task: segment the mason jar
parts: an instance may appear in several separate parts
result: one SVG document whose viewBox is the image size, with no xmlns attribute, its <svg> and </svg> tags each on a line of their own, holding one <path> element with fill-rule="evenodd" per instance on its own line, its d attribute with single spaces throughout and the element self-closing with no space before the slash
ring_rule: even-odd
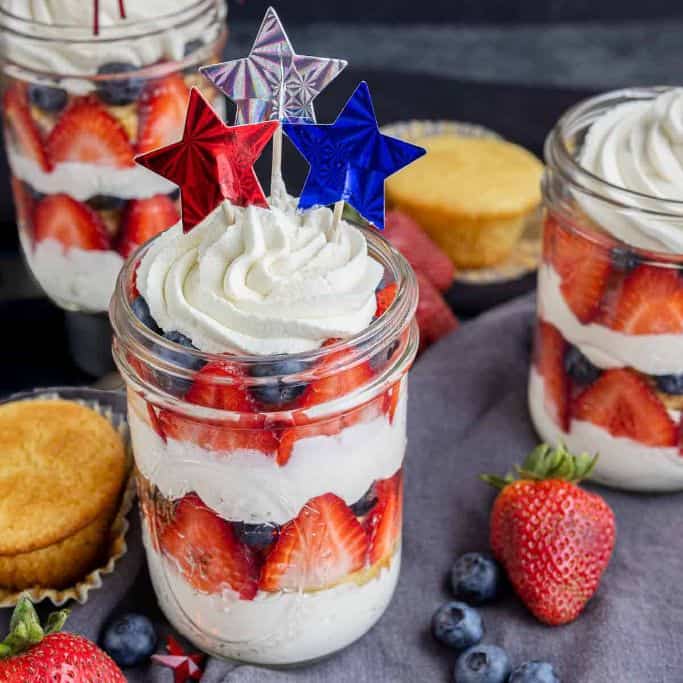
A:
<svg viewBox="0 0 683 683">
<path fill-rule="evenodd" d="M 141 323 L 133 312 L 136 268 L 151 245 L 135 253 L 121 271 L 110 311 L 114 334 L 113 355 L 127 386 L 129 416 L 143 519 L 143 538 L 152 580 L 161 608 L 175 628 L 198 647 L 215 656 L 263 665 L 286 666 L 314 661 L 342 649 L 366 633 L 387 608 L 399 577 L 407 400 L 407 374 L 418 349 L 416 277 L 405 260 L 377 233 L 365 230 L 370 255 L 385 268 L 382 287 L 391 286 L 397 291 L 391 306 L 360 333 L 345 340 L 330 340 L 317 350 L 280 356 L 209 354 L 170 342 Z M 274 409 L 267 393 L 275 391 L 286 402 Z"/>
<path fill-rule="evenodd" d="M 171 2 L 159 10 L 159 3 L 121 3 L 128 14 L 119 17 L 119 2 L 100 3 L 100 17 L 94 18 L 96 3 L 27 3 L 23 0 L 9 0 L 0 10 L 0 47 L 3 75 L 2 93 L 5 140 L 21 243 L 29 268 L 48 296 L 59 306 L 72 312 L 99 313 L 106 312 L 117 276 L 126 256 L 144 241 L 178 221 L 178 191 L 173 184 L 134 163 L 134 156 L 180 139 L 190 87 L 197 86 L 213 101 L 219 102 L 218 94 L 197 71 L 199 65 L 218 61 L 227 36 L 225 0 L 194 0 L 190 2 Z"/>
<path fill-rule="evenodd" d="M 638 191 L 610 182 L 587 167 L 585 152 L 594 122 L 608 121 L 611 136 L 600 149 L 606 172 L 615 171 L 614 162 L 622 165 L 624 176 L 657 171 L 654 155 L 668 158 L 667 147 L 650 148 L 652 144 L 675 143 L 677 121 L 667 118 L 677 110 L 680 91 L 658 88 L 633 88 L 603 94 L 579 103 L 562 116 L 545 141 L 546 168 L 543 184 L 545 212 L 543 259 L 539 270 L 536 336 L 529 386 L 530 415 L 541 438 L 551 443 L 563 442 L 574 452 L 600 453 L 594 478 L 607 485 L 631 490 L 662 491 L 683 489 L 683 460 L 680 433 L 683 399 L 683 202 L 646 192 L 639 184 Z M 643 110 L 646 134 L 641 136 L 632 119 L 620 129 L 615 107 L 634 115 Z"/>
</svg>

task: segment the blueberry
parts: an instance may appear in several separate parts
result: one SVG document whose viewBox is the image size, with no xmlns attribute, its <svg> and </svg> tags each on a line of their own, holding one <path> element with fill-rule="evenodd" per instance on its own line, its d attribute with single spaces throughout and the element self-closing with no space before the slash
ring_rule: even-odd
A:
<svg viewBox="0 0 683 683">
<path fill-rule="evenodd" d="M 157 637 L 152 624 L 149 619 L 139 614 L 129 613 L 111 621 L 105 629 L 102 640 L 102 647 L 120 667 L 133 667 L 144 663 L 156 651 Z"/>
<path fill-rule="evenodd" d="M 472 552 L 461 556 L 455 563 L 451 571 L 451 585 L 455 597 L 471 604 L 482 604 L 494 600 L 499 594 L 503 576 L 500 566 L 494 559 L 487 555 Z"/>
<path fill-rule="evenodd" d="M 157 334 L 161 334 L 161 331 L 156 322 L 152 316 L 147 303 L 142 296 L 138 296 L 131 304 L 132 309 L 135 315 L 144 325 Z"/>
<path fill-rule="evenodd" d="M 306 388 L 306 383 L 279 379 L 259 386 L 252 386 L 250 390 L 255 399 L 260 403 L 267 406 L 282 407 L 290 404 L 298 398 Z M 259 363 L 250 368 L 251 377 L 260 378 L 286 376 L 302 372 L 307 369 L 308 364 L 292 359 L 284 358 L 277 360 Z"/>
<path fill-rule="evenodd" d="M 184 56 L 187 57 L 203 47 L 205 42 L 199 38 L 187 42 L 184 47 Z"/>
<path fill-rule="evenodd" d="M 47 112 L 54 113 L 61 111 L 66 106 L 68 99 L 67 92 L 63 89 L 50 86 L 35 84 L 31 84 L 28 89 L 28 96 L 31 103 L 42 110 Z"/>
<path fill-rule="evenodd" d="M 556 675 L 552 665 L 550 663 L 538 661 L 530 661 L 519 666 L 513 670 L 508 680 L 508 683 L 560 683 L 560 679 Z"/>
<path fill-rule="evenodd" d="M 459 656 L 456 663 L 454 673 L 454 683 L 506 683 L 511 670 L 509 658 L 506 652 L 498 646 L 482 644 L 471 647 Z"/>
<path fill-rule="evenodd" d="M 665 393 L 675 395 L 683 395 L 683 374 L 669 374 L 667 375 L 660 375 L 655 377 L 656 384 L 659 390 Z"/>
<path fill-rule="evenodd" d="M 615 269 L 624 272 L 628 272 L 637 267 L 640 261 L 639 257 L 631 250 L 625 247 L 618 246 L 612 249 L 611 254 L 612 263 Z"/>
<path fill-rule="evenodd" d="M 375 493 L 373 484 L 360 499 L 351 505 L 350 508 L 353 514 L 357 517 L 362 517 L 369 513 L 378 501 L 378 499 Z"/>
<path fill-rule="evenodd" d="M 435 638 L 449 647 L 459 652 L 480 642 L 484 633 L 481 617 L 476 610 L 461 602 L 450 602 L 441 606 L 434 614 L 432 618 L 432 631 Z"/>
<path fill-rule="evenodd" d="M 395 340 L 389 347 L 370 358 L 369 364 L 376 373 L 382 370 L 392 358 L 399 346 L 399 340 Z"/>
<path fill-rule="evenodd" d="M 192 378 L 178 376 L 170 372 L 159 371 L 155 373 L 158 385 L 167 392 L 175 396 L 184 396 L 192 384 Z M 204 361 L 200 358 L 172 349 L 157 347 L 159 355 L 171 364 L 196 372 L 204 366 Z M 163 332 L 163 338 L 187 348 L 196 349 L 188 337 L 177 331 Z"/>
<path fill-rule="evenodd" d="M 564 363 L 565 370 L 570 377 L 579 384 L 584 385 L 590 384 L 597 380 L 601 374 L 601 370 L 592 364 L 581 352 L 578 348 L 571 346 L 565 354 Z"/>
<path fill-rule="evenodd" d="M 136 101 L 139 97 L 144 87 L 145 83 L 144 79 L 135 77 L 127 78 L 118 78 L 104 79 L 97 84 L 97 88 L 99 96 L 106 104 L 115 106 L 129 104 Z M 135 71 L 139 68 L 132 64 L 124 62 L 109 62 L 100 66 L 98 70 L 98 74 L 103 75 L 116 75 Z"/>
<path fill-rule="evenodd" d="M 46 195 L 34 188 L 28 183 L 24 183 L 24 185 L 27 189 L 32 199 L 36 202 L 38 202 L 45 198 Z"/>
<path fill-rule="evenodd" d="M 274 523 L 252 524 L 244 522 L 233 522 L 233 529 L 239 540 L 244 544 L 256 550 L 264 549 L 273 543 L 277 539 L 279 532 L 279 527 Z"/>
<path fill-rule="evenodd" d="M 177 201 L 180 197 L 180 189 L 176 188 L 168 194 L 168 197 L 173 201 Z"/>
<path fill-rule="evenodd" d="M 103 210 L 121 210 L 126 205 L 127 201 L 126 199 L 108 195 L 103 195 L 99 194 L 91 198 L 87 202 L 91 208 L 98 211 Z"/>
</svg>

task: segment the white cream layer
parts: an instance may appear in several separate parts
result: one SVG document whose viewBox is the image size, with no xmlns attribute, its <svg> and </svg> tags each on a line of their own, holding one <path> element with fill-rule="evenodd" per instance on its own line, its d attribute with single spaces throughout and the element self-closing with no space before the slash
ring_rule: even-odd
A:
<svg viewBox="0 0 683 683">
<path fill-rule="evenodd" d="M 635 335 L 625 334 L 596 323 L 582 324 L 567 305 L 561 291 L 561 278 L 551 265 L 543 263 L 538 271 L 538 301 L 539 311 L 543 319 L 557 327 L 568 342 L 578 347 L 583 354 L 596 366 L 605 369 L 617 367 L 631 367 L 645 374 L 652 375 L 675 374 L 683 373 L 683 334 Z"/>
<path fill-rule="evenodd" d="M 158 194 L 167 194 L 177 189 L 174 184 L 141 166 L 134 166 L 127 168 L 118 168 L 103 165 L 77 162 L 65 162 L 58 164 L 49 172 L 44 171 L 36 161 L 18 153 L 8 148 L 8 161 L 14 176 L 26 182 L 34 189 L 44 194 L 66 193 L 78 201 L 86 201 L 98 195 L 104 195 L 127 199 L 143 199 Z"/>
<path fill-rule="evenodd" d="M 160 606 L 175 628 L 202 650 L 220 656 L 258 664 L 282 665 L 307 662 L 340 650 L 364 635 L 384 613 L 390 602 L 398 580 L 400 568 L 400 547 L 387 569 L 383 569 L 378 576 L 361 586 L 351 583 L 312 593 L 258 593 L 253 601 L 239 600 L 230 590 L 221 595 L 210 595 L 197 592 L 181 576 L 171 562 L 153 549 L 143 523 L 143 537 L 151 577 Z"/>
<path fill-rule="evenodd" d="M 610 486 L 637 491 L 673 491 L 683 488 L 683 458 L 676 447 L 654 447 L 641 444 L 631 439 L 613 436 L 606 430 L 587 421 L 571 420 L 569 433 L 563 432 L 544 409 L 544 386 L 542 378 L 532 366 L 529 383 L 528 396 L 530 413 L 537 432 L 543 441 L 553 444 L 564 442 L 573 453 L 583 452 L 598 453 L 599 457 L 593 479 Z"/>
<path fill-rule="evenodd" d="M 151 244 L 137 270 L 137 285 L 158 325 L 165 331 L 176 330 L 190 338 L 195 346 L 204 351 L 218 353 L 240 351 L 259 355 L 293 353 L 317 349 L 329 338 L 347 338 L 364 330 L 371 322 L 376 310 L 375 291 L 384 274 L 382 266 L 370 256 L 363 231 L 342 220 L 335 228 L 331 209 L 323 208 L 297 213 L 295 199 L 290 198 L 285 206 L 266 209 L 250 206 L 245 209 L 224 202 L 189 232 L 184 234 L 179 223 L 164 233 Z"/>
<path fill-rule="evenodd" d="M 76 248 L 65 250 L 61 243 L 52 239 L 47 239 L 33 245 L 20 231 L 22 245 L 31 271 L 49 297 L 65 308 L 76 309 L 86 312 L 101 312 L 107 310 L 118 274 L 123 264 L 123 258 L 115 251 L 95 251 Z"/>
<path fill-rule="evenodd" d="M 10 63 L 9 70 L 21 76 L 24 69 L 51 75 L 69 75 L 60 81 L 60 86 L 79 94 L 94 90 L 94 84 L 83 77 L 95 75 L 102 64 L 117 62 L 143 67 L 162 61 L 179 61 L 184 58 L 185 47 L 190 41 L 201 40 L 206 46 L 216 41 L 224 25 L 226 5 L 222 0 L 202 0 L 190 2 L 186 0 L 125 0 L 127 19 L 121 19 L 117 0 L 100 0 L 99 24 L 100 30 L 99 40 L 93 37 L 93 2 L 82 0 L 2 0 L 1 5 L 6 14 L 0 17 L 0 23 L 3 27 L 3 55 Z M 64 26 L 62 40 L 55 40 L 59 26 Z"/>
<path fill-rule="evenodd" d="M 241 450 L 228 453 L 205 450 L 195 443 L 170 439 L 165 443 L 143 417 L 146 413 L 143 400 L 131 393 L 129 397 L 129 418 L 136 464 L 142 475 L 158 488 L 165 497 L 175 500 L 192 491 L 196 492 L 206 505 L 227 520 L 254 523 L 273 522 L 282 524 L 294 518 L 309 499 L 330 492 L 336 494 L 349 505 L 359 501 L 374 480 L 390 478 L 402 466 L 406 442 L 407 392 L 403 389 L 393 422 L 383 415 L 367 422 L 351 426 L 334 436 L 318 436 L 297 440 L 290 459 L 284 466 L 279 466 L 273 458 L 257 451 Z"/>
<path fill-rule="evenodd" d="M 683 88 L 670 88 L 652 100 L 635 100 L 618 105 L 604 114 L 591 125 L 582 148 L 579 161 L 584 168 L 614 186 L 627 189 L 640 195 L 631 195 L 630 200 L 638 209 L 676 213 L 679 217 L 666 219 L 632 211 L 622 211 L 615 206 L 582 194 L 579 198 L 581 205 L 596 222 L 619 239 L 636 247 L 683 254 L 683 230 L 681 226 L 681 207 L 666 201 L 683 202 Z M 596 193 L 621 201 L 623 193 L 594 182 Z"/>
</svg>

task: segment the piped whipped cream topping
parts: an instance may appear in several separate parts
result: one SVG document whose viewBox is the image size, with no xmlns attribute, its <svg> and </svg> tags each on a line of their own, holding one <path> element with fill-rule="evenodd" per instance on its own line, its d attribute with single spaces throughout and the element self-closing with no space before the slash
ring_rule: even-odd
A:
<svg viewBox="0 0 683 683">
<path fill-rule="evenodd" d="M 683 254 L 683 207 L 671 205 L 672 201 L 683 201 L 683 88 L 673 88 L 650 100 L 637 100 L 618 105 L 596 120 L 591 126 L 578 160 L 586 170 L 615 186 L 639 193 L 644 196 L 629 198 L 629 203 L 642 210 L 679 213 L 678 219 L 670 219 L 619 209 L 593 198 L 582 197 L 580 202 L 589 215 L 614 236 L 636 247 Z M 598 193 L 620 202 L 620 192 L 600 186 L 593 189 Z"/>
<path fill-rule="evenodd" d="M 217 38 L 223 26 L 227 6 L 220 0 L 200 0 L 199 4 L 185 0 L 150 0 L 125 2 L 126 18 L 121 19 L 118 0 L 99 0 L 99 37 L 93 35 L 94 3 L 90 0 L 0 0 L 2 36 L 2 50 L 8 61 L 23 68 L 47 73 L 74 76 L 96 75 L 99 65 L 114 62 L 124 62 L 140 67 L 150 65 L 163 60 L 179 60 L 184 59 L 186 44 L 198 40 L 209 45 Z M 71 83 L 73 90 L 86 89 L 86 84 Z"/>
<path fill-rule="evenodd" d="M 292 198 L 281 208 L 235 207 L 225 201 L 189 233 L 183 234 L 180 223 L 163 233 L 150 247 L 137 270 L 137 285 L 158 325 L 165 331 L 177 330 L 190 338 L 195 346 L 203 351 L 217 353 L 240 351 L 253 354 L 295 353 L 319 348 L 328 338 L 346 338 L 362 331 L 372 321 L 376 308 L 375 291 L 383 276 L 383 267 L 369 255 L 366 240 L 361 230 L 344 221 L 334 228 L 332 210 L 321 208 L 298 215 Z"/>
</svg>

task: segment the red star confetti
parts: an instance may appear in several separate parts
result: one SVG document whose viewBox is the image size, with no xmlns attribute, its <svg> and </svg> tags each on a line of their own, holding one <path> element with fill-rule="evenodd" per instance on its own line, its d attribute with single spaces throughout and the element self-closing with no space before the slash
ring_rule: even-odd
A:
<svg viewBox="0 0 683 683">
<path fill-rule="evenodd" d="M 200 680 L 202 675 L 201 664 L 204 656 L 200 654 L 186 654 L 183 648 L 177 640 L 170 634 L 167 639 L 167 655 L 154 654 L 151 658 L 155 663 L 173 670 L 174 679 L 174 683 L 185 683 L 189 680 Z"/>
<path fill-rule="evenodd" d="M 181 187 L 183 230 L 188 232 L 217 207 L 220 202 L 226 199 L 236 206 L 254 205 L 268 207 L 266 199 L 253 167 L 279 124 L 276 120 L 231 127 L 225 124 L 197 88 L 192 88 L 186 116 L 183 138 L 178 142 L 136 157 L 136 162 Z"/>
</svg>

